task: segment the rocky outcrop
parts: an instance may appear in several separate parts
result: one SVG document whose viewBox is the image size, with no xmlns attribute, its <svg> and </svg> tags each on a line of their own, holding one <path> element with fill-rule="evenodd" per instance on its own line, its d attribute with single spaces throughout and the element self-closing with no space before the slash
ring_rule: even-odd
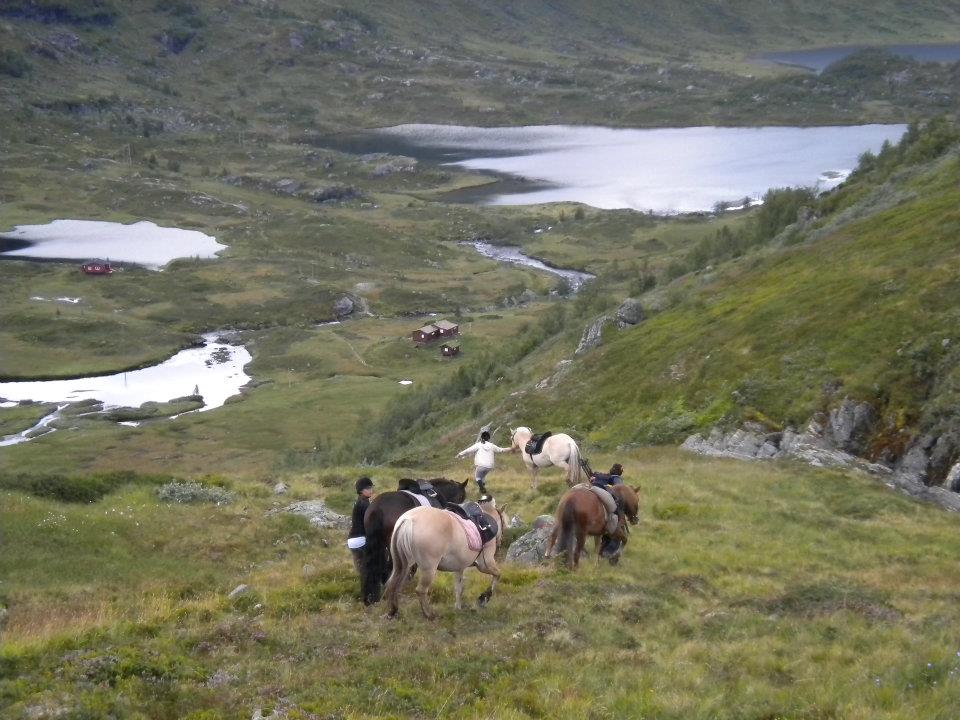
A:
<svg viewBox="0 0 960 720">
<path fill-rule="evenodd" d="M 575 352 L 577 355 L 582 354 L 602 344 L 602 334 L 603 330 L 610 322 L 610 318 L 605 315 L 599 318 L 592 323 L 585 329 L 577 348 Z"/>
<path fill-rule="evenodd" d="M 616 318 L 619 329 L 622 329 L 636 325 L 642 322 L 646 316 L 643 308 L 639 301 L 633 298 L 627 298 L 618 309 L 616 313 Z"/>
<path fill-rule="evenodd" d="M 793 458 L 815 466 L 858 470 L 881 478 L 888 485 L 914 497 L 935 503 L 949 510 L 960 511 L 960 463 L 955 463 L 940 477 L 946 477 L 943 487 L 927 484 L 931 477 L 932 460 L 937 447 L 941 446 L 941 457 L 956 457 L 955 442 L 949 433 L 937 437 L 923 436 L 910 447 L 896 466 L 872 462 L 857 454 L 865 452 L 871 431 L 876 425 L 876 413 L 868 404 L 854 402 L 846 399 L 826 416 L 819 414 L 813 417 L 801 432 L 791 427 L 779 432 L 772 432 L 757 423 L 747 423 L 741 428 L 728 432 L 715 428 L 706 436 L 699 434 L 691 435 L 680 445 L 683 449 L 705 456 L 755 460 Z"/>
<path fill-rule="evenodd" d="M 508 549 L 506 556 L 507 560 L 520 564 L 533 566 L 543 563 L 546 558 L 546 551 L 550 536 L 555 523 L 553 516 L 547 515 L 541 515 L 535 520 L 533 529 L 515 540 Z"/>
</svg>

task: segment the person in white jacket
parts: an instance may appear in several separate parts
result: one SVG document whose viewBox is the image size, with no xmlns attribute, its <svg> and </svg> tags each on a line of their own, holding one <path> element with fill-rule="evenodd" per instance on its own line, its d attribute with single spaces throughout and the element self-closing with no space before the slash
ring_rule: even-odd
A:
<svg viewBox="0 0 960 720">
<path fill-rule="evenodd" d="M 475 467 L 475 480 L 482 495 L 487 496 L 487 491 L 485 484 L 485 478 L 494 469 L 494 453 L 510 452 L 511 448 L 502 448 L 490 442 L 490 433 L 485 431 L 480 434 L 480 441 L 459 452 L 456 457 L 461 458 L 475 451 L 474 461 Z"/>
</svg>

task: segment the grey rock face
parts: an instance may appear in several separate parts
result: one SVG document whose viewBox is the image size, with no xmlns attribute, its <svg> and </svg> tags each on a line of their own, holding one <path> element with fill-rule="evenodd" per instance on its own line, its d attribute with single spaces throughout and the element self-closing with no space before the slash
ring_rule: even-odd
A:
<svg viewBox="0 0 960 720">
<path fill-rule="evenodd" d="M 507 560 L 520 564 L 533 566 L 541 564 L 545 560 L 547 545 L 555 522 L 552 516 L 539 516 L 535 522 L 533 530 L 523 535 L 511 544 L 506 555 Z"/>
<path fill-rule="evenodd" d="M 855 402 L 849 399 L 844 399 L 838 407 L 830 411 L 829 420 L 830 439 L 836 448 L 847 452 L 856 453 L 863 452 L 866 448 L 866 443 L 872 428 L 876 420 L 876 414 L 872 406 L 864 402 Z"/>
<path fill-rule="evenodd" d="M 617 310 L 616 317 L 618 325 L 621 329 L 628 326 L 637 325 L 645 319 L 645 314 L 643 308 L 638 300 L 631 298 L 627 298 Z"/>
<path fill-rule="evenodd" d="M 602 316 L 588 326 L 585 330 L 575 352 L 577 354 L 581 354 L 590 350 L 602 344 L 602 332 L 604 328 L 610 321 L 609 316 Z"/>
<path fill-rule="evenodd" d="M 944 487 L 953 492 L 960 492 L 960 461 L 959 463 L 954 464 L 948 472 L 943 485 Z"/>
<path fill-rule="evenodd" d="M 282 512 L 304 516 L 314 526 L 320 528 L 345 528 L 349 526 L 350 519 L 332 510 L 321 500 L 311 500 L 294 503 L 284 508 L 268 511 L 268 515 Z"/>
<path fill-rule="evenodd" d="M 252 589 L 246 584 L 240 584 L 229 593 L 228 598 L 231 600 L 246 594 Z"/>
<path fill-rule="evenodd" d="M 930 451 L 930 458 L 928 471 L 930 479 L 936 484 L 940 483 L 941 479 L 945 479 L 953 466 L 960 457 L 960 432 L 953 430 L 948 430 L 939 436 Z"/>
<path fill-rule="evenodd" d="M 926 435 L 920 437 L 910 446 L 897 467 L 898 473 L 918 482 L 925 484 L 928 478 L 929 460 L 930 451 L 937 440 L 933 436 Z"/>
</svg>

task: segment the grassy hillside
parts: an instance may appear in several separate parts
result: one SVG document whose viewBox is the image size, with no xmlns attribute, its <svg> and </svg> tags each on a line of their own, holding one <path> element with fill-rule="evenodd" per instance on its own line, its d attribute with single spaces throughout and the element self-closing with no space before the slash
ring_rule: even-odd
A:
<svg viewBox="0 0 960 720">
<path fill-rule="evenodd" d="M 861 65 L 857 78 L 838 74 L 822 78 L 751 63 L 751 54 L 764 50 L 837 44 L 956 41 L 960 9 L 953 4 L 906 5 L 890 0 L 865 8 L 861 2 L 768 4 L 697 2 L 592 3 L 589 8 L 577 2 L 486 3 L 334 2 L 227 2 L 223 0 L 72 2 L 65 0 L 15 0 L 0 10 L 0 32 L 5 50 L 0 63 L 0 106 L 22 119 L 68 118 L 85 126 L 109 126 L 116 132 L 209 136 L 242 131 L 275 136 L 408 122 L 461 122 L 483 125 L 558 122 L 624 125 L 665 125 L 853 122 L 863 119 L 897 121 L 956 106 L 952 75 L 943 67 L 875 60 Z"/>
<path fill-rule="evenodd" d="M 492 603 L 484 610 L 453 611 L 451 578 L 441 578 L 434 596 L 439 621 L 424 622 L 412 594 L 404 596 L 400 621 L 386 621 L 379 606 L 364 611 L 340 532 L 314 530 L 299 518 L 263 515 L 273 502 L 267 483 L 229 482 L 239 498 L 229 506 L 161 504 L 147 478 L 121 487 L 94 504 L 69 504 L 7 492 L 0 495 L 5 549 L 0 559 L 0 599 L 10 608 L 0 659 L 0 704 L 6 717 L 249 719 L 256 709 L 286 711 L 289 718 L 466 717 L 836 718 L 861 719 L 951 718 L 960 699 L 956 634 L 957 544 L 953 518 L 895 495 L 867 479 L 808 469 L 693 459 L 670 451 L 650 450 L 618 456 L 642 488 L 642 523 L 633 530 L 622 564 L 615 568 L 586 562 L 576 576 L 560 569 L 509 566 Z M 555 475 L 535 494 L 509 455 L 489 481 L 502 502 L 527 521 L 552 508 L 562 488 Z M 348 471 L 329 468 L 320 474 L 283 474 L 295 498 L 321 494 L 342 511 L 349 508 Z M 467 597 L 474 598 L 487 584 L 468 572 Z M 253 591 L 232 601 L 225 595 L 242 582 Z M 394 474 L 377 472 L 378 485 L 386 489 Z"/>
</svg>

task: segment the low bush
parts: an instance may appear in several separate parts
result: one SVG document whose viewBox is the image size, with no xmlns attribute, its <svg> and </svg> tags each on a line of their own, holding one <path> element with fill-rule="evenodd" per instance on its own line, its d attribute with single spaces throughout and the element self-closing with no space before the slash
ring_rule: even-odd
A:
<svg viewBox="0 0 960 720">
<path fill-rule="evenodd" d="M 157 493 L 159 499 L 166 502 L 187 503 L 214 503 L 218 505 L 231 503 L 234 498 L 234 493 L 221 487 L 208 487 L 196 482 L 170 482 L 158 488 Z"/>
</svg>

